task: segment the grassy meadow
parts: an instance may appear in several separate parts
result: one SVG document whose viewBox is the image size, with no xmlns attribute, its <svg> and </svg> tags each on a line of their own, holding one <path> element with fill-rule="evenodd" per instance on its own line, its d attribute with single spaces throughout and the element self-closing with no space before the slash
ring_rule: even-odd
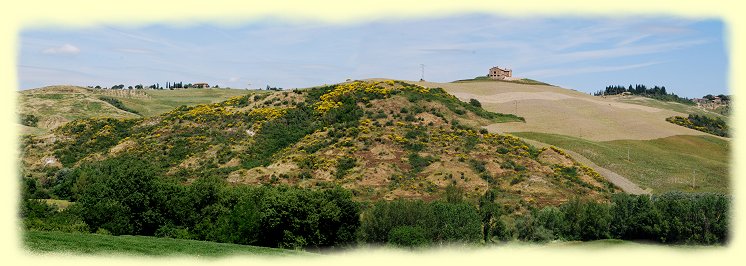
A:
<svg viewBox="0 0 746 266">
<path fill-rule="evenodd" d="M 553 134 L 529 132 L 511 133 L 517 136 L 535 140 L 577 152 L 599 165 L 622 175 L 644 188 L 651 188 L 656 193 L 671 191 L 706 192 L 729 193 L 729 141 L 710 136 L 696 136 L 682 135 L 650 140 L 620 140 L 596 142 L 575 137 Z"/>
<path fill-rule="evenodd" d="M 194 105 L 221 102 L 235 96 L 240 96 L 256 92 L 252 90 L 226 89 L 219 89 L 190 89 L 168 90 L 148 90 L 144 92 L 149 96 L 146 98 L 140 98 L 121 96 L 111 96 L 120 100 L 128 107 L 137 111 L 145 117 L 155 116 L 169 111 L 182 105 L 190 106 Z"/>
<path fill-rule="evenodd" d="M 25 231 L 23 238 L 23 243 L 26 248 L 33 253 L 50 253 L 97 254 L 119 254 L 146 256 L 158 256 L 181 255 L 211 257 L 238 255 L 265 256 L 312 255 L 306 252 L 292 250 L 213 242 L 141 236 L 117 236 L 93 234 L 35 231 Z"/>
</svg>

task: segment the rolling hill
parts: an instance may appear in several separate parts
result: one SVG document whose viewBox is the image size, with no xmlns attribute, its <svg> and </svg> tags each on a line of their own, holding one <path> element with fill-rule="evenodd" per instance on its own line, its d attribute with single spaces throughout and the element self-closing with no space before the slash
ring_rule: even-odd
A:
<svg viewBox="0 0 746 266">
<path fill-rule="evenodd" d="M 729 166 L 730 142 L 728 138 L 720 137 L 669 123 L 664 119 L 674 116 L 684 116 L 688 113 L 718 115 L 695 107 L 635 96 L 618 96 L 600 97 L 554 86 L 493 81 L 471 81 L 467 82 L 441 83 L 419 82 L 422 86 L 439 86 L 463 100 L 474 98 L 480 101 L 485 109 L 490 111 L 515 114 L 525 118 L 525 123 L 512 122 L 485 126 L 492 132 L 508 133 L 576 152 L 602 167 L 618 173 L 652 193 L 675 190 L 729 192 Z"/>
<path fill-rule="evenodd" d="M 576 197 L 598 200 L 606 199 L 618 189 L 592 170 L 558 149 L 550 147 L 536 148 L 510 135 L 490 133 L 478 127 L 496 124 L 523 123 L 521 117 L 485 111 L 477 104 L 462 102 L 438 87 L 426 87 L 404 82 L 388 81 L 359 81 L 309 89 L 239 96 L 217 103 L 180 107 L 156 116 L 132 119 L 114 118 L 95 118 L 76 120 L 56 128 L 45 136 L 28 136 L 24 138 L 23 165 L 25 176 L 43 180 L 52 179 L 59 169 L 82 167 L 88 163 L 126 154 L 148 159 L 163 170 L 163 175 L 188 183 L 201 177 L 220 176 L 235 184 L 289 184 L 307 188 L 321 188 L 338 185 L 350 190 L 356 198 L 363 201 L 385 199 L 431 199 L 441 198 L 447 186 L 462 188 L 468 198 L 475 199 L 489 190 L 499 191 L 499 200 L 519 211 L 529 206 L 555 205 Z"/>
</svg>

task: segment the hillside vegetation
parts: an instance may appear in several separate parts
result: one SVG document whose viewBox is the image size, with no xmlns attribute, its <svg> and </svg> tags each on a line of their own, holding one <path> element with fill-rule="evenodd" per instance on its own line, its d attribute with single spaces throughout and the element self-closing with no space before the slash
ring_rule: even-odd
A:
<svg viewBox="0 0 746 266">
<path fill-rule="evenodd" d="M 730 136 L 727 124 L 724 119 L 718 118 L 711 118 L 706 116 L 702 116 L 693 114 L 689 114 L 688 117 L 675 116 L 666 119 L 666 121 L 682 126 L 690 128 L 715 135 L 723 137 L 728 137 Z"/>
</svg>

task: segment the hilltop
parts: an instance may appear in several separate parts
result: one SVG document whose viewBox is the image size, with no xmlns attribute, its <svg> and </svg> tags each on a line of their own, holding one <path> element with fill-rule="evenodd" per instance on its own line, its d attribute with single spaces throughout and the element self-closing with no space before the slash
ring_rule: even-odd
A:
<svg viewBox="0 0 746 266">
<path fill-rule="evenodd" d="M 523 117 L 486 111 L 476 102 L 467 103 L 434 86 L 427 87 L 405 82 L 388 81 L 358 81 L 308 89 L 237 96 L 221 102 L 180 107 L 159 115 L 133 118 L 92 118 L 76 120 L 56 128 L 45 136 L 26 136 L 23 141 L 23 176 L 36 178 L 43 183 L 53 181 L 58 172 L 81 167 L 93 162 L 124 155 L 133 155 L 155 164 L 163 176 L 189 183 L 201 178 L 218 176 L 233 184 L 288 184 L 305 188 L 325 188 L 339 185 L 351 191 L 356 199 L 363 201 L 385 199 L 441 199 L 446 188 L 452 186 L 462 190 L 467 198 L 475 199 L 489 190 L 497 191 L 499 201 L 519 211 L 529 206 L 555 205 L 576 197 L 602 201 L 618 190 L 597 173 L 555 147 L 536 148 L 511 135 L 491 133 L 479 127 L 524 122 Z"/>
</svg>

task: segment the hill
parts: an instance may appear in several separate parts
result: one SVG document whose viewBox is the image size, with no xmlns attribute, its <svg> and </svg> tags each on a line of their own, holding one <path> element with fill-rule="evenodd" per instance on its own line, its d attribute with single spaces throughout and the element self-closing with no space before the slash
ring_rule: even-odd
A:
<svg viewBox="0 0 746 266">
<path fill-rule="evenodd" d="M 718 115 L 692 106 L 665 102 L 637 96 L 615 96 L 599 97 L 554 86 L 514 84 L 503 82 L 485 82 L 473 81 L 452 83 L 416 83 L 425 86 L 439 86 L 463 100 L 474 98 L 480 101 L 486 110 L 520 115 L 525 118 L 525 123 L 504 123 L 485 126 L 492 132 L 513 133 L 520 137 L 538 141 L 573 151 L 586 157 L 598 165 L 611 170 L 654 192 L 677 190 L 696 191 L 714 191 L 727 192 L 729 188 L 729 140 L 667 122 L 666 118 L 674 116 L 687 116 L 686 113 L 705 114 L 712 117 Z M 709 179 L 691 188 L 686 185 L 685 178 L 691 179 L 693 169 Z M 626 160 L 628 148 L 633 158 L 631 162 Z M 662 157 L 651 156 L 640 160 L 644 155 L 656 154 Z"/>
<path fill-rule="evenodd" d="M 574 136 L 597 141 L 604 141 L 622 139 L 652 139 L 677 135 L 702 135 L 706 133 L 670 124 L 664 120 L 670 116 L 687 116 L 680 112 L 641 105 L 621 102 L 610 99 L 592 96 L 584 93 L 554 86 L 517 84 L 508 82 L 475 82 L 439 83 L 422 82 L 417 84 L 430 87 L 440 87 L 463 100 L 474 98 L 480 101 L 485 109 L 496 112 L 515 114 L 525 118 L 526 123 L 505 123 L 493 128 L 497 132 L 539 132 Z"/>
<path fill-rule="evenodd" d="M 75 119 L 98 117 L 125 118 L 150 117 L 166 112 L 182 105 L 193 105 L 219 102 L 234 96 L 250 94 L 252 91 L 227 89 L 202 89 L 166 90 L 109 90 L 95 89 L 73 86 L 51 86 L 23 91 L 19 92 L 18 112 L 21 117 L 32 116 L 37 120 L 33 125 L 23 125 L 21 129 L 22 134 L 30 134 L 39 135 Z"/>
<path fill-rule="evenodd" d="M 218 176 L 236 184 L 288 184 L 308 188 L 323 188 L 339 185 L 352 191 L 355 198 L 363 201 L 385 199 L 421 199 L 430 200 L 442 197 L 446 187 L 453 186 L 460 188 L 468 198 L 475 199 L 489 190 L 498 191 L 499 201 L 520 211 L 530 206 L 555 205 L 576 197 L 598 200 L 605 199 L 617 189 L 596 173 L 555 148 L 538 149 L 510 135 L 488 133 L 478 127 L 499 123 L 523 123 L 521 117 L 484 111 L 478 104 L 460 101 L 442 89 L 389 80 L 385 81 L 359 81 L 309 89 L 240 96 L 222 102 L 189 107 L 183 106 L 157 116 L 132 119 L 96 118 L 73 121 L 55 129 L 45 136 L 29 136 L 24 139 L 23 166 L 25 176 L 53 183 L 57 172 L 82 167 L 89 163 L 127 154 L 146 159 L 156 165 L 163 175 L 187 183 L 205 177 Z"/>
</svg>

